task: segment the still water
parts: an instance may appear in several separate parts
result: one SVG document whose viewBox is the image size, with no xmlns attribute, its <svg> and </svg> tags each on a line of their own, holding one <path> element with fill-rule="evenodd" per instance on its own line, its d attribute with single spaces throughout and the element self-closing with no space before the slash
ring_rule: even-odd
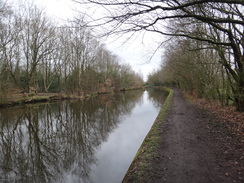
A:
<svg viewBox="0 0 244 183">
<path fill-rule="evenodd" d="M 51 103 L 28 105 L 3 109 L 0 109 L 0 182 L 37 182 L 43 183 L 47 182 L 90 183 L 117 183 L 121 182 L 135 155 L 143 140 L 150 129 L 165 99 L 165 95 L 160 91 L 153 91 L 135 91 L 109 95 L 103 95 L 82 101 L 66 101 Z"/>
</svg>

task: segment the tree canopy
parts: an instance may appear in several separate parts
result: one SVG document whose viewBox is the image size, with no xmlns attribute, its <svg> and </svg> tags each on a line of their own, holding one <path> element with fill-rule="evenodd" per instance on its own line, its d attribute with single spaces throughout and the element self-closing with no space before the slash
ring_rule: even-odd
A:
<svg viewBox="0 0 244 183">
<path fill-rule="evenodd" d="M 108 33 L 126 33 L 131 32 L 146 31 L 158 33 L 159 35 L 189 38 L 195 40 L 202 42 L 201 46 L 198 46 L 198 49 L 215 49 L 220 57 L 219 62 L 225 69 L 225 73 L 229 79 L 235 100 L 236 105 L 238 110 L 244 111 L 244 15 L 243 0 L 142 0 L 106 0 L 102 1 L 96 0 L 89 0 L 83 1 L 75 0 L 79 3 L 92 3 L 100 6 L 104 8 L 106 15 L 95 20 L 91 21 L 91 25 L 102 25 L 109 29 Z"/>
</svg>

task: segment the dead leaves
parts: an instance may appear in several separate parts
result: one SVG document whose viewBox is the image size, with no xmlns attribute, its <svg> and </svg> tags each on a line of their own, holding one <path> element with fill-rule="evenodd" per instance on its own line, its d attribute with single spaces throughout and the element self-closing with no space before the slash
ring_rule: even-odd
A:
<svg viewBox="0 0 244 183">
<path fill-rule="evenodd" d="M 230 131 L 231 131 L 235 134 L 243 136 L 244 134 L 244 112 L 239 112 L 235 110 L 235 107 L 231 106 L 222 106 L 217 102 L 210 102 L 204 99 L 198 99 L 194 98 L 194 103 L 198 105 L 198 106 L 207 110 L 210 112 L 215 114 L 223 121 Z"/>
</svg>

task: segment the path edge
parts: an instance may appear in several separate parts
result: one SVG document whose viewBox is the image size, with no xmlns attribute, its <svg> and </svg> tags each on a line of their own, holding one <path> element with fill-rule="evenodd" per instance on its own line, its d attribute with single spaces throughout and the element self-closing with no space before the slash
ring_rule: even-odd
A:
<svg viewBox="0 0 244 183">
<path fill-rule="evenodd" d="M 174 93 L 172 89 L 168 88 L 162 87 L 162 91 L 168 92 L 168 95 L 161 109 L 150 130 L 147 135 L 143 141 L 134 158 L 129 168 L 126 173 L 122 182 L 124 183 L 129 182 L 143 182 L 143 177 L 145 177 L 148 175 L 151 163 L 153 159 L 157 159 L 156 149 L 159 148 L 160 132 L 160 126 L 166 118 L 166 117 L 170 110 L 173 103 L 173 97 Z"/>
</svg>

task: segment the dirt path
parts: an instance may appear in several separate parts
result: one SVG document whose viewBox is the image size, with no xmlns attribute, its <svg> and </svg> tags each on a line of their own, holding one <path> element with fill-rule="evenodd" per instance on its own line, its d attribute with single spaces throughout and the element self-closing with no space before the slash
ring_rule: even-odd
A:
<svg viewBox="0 0 244 183">
<path fill-rule="evenodd" d="M 188 183 L 215 183 L 244 182 L 243 171 L 244 160 L 243 147 L 243 137 L 237 137 L 227 130 L 216 117 L 199 108 L 188 102 L 186 102 L 181 92 L 177 91 L 174 91 L 173 104 L 169 113 L 165 120 L 160 123 L 160 136 L 159 147 L 156 151 L 156 156 L 151 159 L 150 166 L 146 168 L 146 172 L 140 182 L 147 182 Z M 131 174 L 124 182 L 130 182 L 131 179 L 136 182 L 135 177 L 130 178 Z"/>
</svg>

